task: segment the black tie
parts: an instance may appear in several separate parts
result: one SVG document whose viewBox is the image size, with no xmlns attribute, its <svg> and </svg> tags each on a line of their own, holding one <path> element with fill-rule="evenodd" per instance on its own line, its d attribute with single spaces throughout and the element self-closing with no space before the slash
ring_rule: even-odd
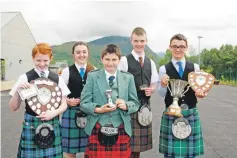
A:
<svg viewBox="0 0 237 158">
<path fill-rule="evenodd" d="M 45 72 L 43 71 L 40 72 L 40 77 L 45 78 Z"/>
</svg>

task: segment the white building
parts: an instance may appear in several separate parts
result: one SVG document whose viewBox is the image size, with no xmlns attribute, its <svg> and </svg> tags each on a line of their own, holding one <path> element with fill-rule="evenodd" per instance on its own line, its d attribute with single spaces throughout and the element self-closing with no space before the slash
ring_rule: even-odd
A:
<svg viewBox="0 0 237 158">
<path fill-rule="evenodd" d="M 1 80 L 16 80 L 20 74 L 24 73 L 31 69 L 33 65 L 31 53 L 32 53 L 32 48 L 35 46 L 36 42 L 28 26 L 21 13 L 19 12 L 2 12 L 1 15 Z"/>
</svg>

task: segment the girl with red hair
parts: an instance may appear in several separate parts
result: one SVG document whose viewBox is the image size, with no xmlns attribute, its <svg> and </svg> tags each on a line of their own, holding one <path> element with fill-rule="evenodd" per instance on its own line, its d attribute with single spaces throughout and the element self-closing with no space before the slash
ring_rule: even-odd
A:
<svg viewBox="0 0 237 158">
<path fill-rule="evenodd" d="M 59 120 L 59 115 L 64 112 L 67 108 L 66 97 L 70 92 L 66 85 L 61 77 L 57 74 L 53 72 L 49 71 L 48 67 L 53 57 L 51 48 L 48 44 L 44 43 L 39 43 L 33 48 L 32 52 L 32 56 L 34 68 L 27 72 L 21 75 L 12 89 L 9 94 L 12 96 L 9 103 L 9 106 L 12 111 L 18 110 L 22 101 L 20 96 L 17 90 L 29 88 L 33 85 L 30 82 L 39 78 L 42 77 L 48 78 L 57 84 L 61 89 L 62 93 L 62 97 L 61 104 L 58 109 L 50 110 L 43 112 L 40 114 L 36 114 L 31 108 L 28 102 L 25 99 L 25 111 L 23 124 L 23 128 L 19 145 L 17 158 L 38 158 L 47 157 L 62 158 L 63 154 L 62 154 L 60 125 Z M 36 131 L 41 124 L 46 123 L 53 127 L 53 134 L 55 139 L 49 147 L 43 147 L 36 144 Z M 46 132 L 42 132 L 43 135 L 48 133 Z"/>
</svg>

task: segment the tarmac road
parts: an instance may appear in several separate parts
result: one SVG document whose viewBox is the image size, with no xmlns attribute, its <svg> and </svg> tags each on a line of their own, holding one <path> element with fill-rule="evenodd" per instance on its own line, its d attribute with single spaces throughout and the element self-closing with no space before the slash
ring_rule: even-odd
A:
<svg viewBox="0 0 237 158">
<path fill-rule="evenodd" d="M 205 155 L 201 158 L 237 158 L 237 87 L 223 86 L 219 85 L 213 87 L 205 99 L 200 99 L 198 105 L 200 113 L 201 120 L 203 125 L 203 131 L 205 150 Z M 14 113 L 10 111 L 8 107 L 8 103 L 10 98 L 7 91 L 1 93 L 1 158 L 14 158 L 16 157 L 19 140 L 21 131 L 21 126 L 23 118 L 24 106 L 21 106 L 20 110 Z M 161 115 L 164 108 L 164 103 L 163 98 L 159 97 L 158 93 L 152 97 L 153 123 L 153 149 L 149 151 L 145 152 L 141 154 L 141 158 L 163 158 L 163 155 L 159 154 L 158 150 L 160 121 Z M 81 153 L 77 157 L 83 157 Z"/>
</svg>

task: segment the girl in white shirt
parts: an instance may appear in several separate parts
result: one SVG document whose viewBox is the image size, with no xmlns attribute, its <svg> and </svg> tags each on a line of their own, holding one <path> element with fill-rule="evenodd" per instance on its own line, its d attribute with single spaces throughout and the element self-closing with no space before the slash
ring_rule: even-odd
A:
<svg viewBox="0 0 237 158">
<path fill-rule="evenodd" d="M 24 88 L 28 88 L 31 86 L 30 82 L 38 78 L 43 77 L 51 79 L 54 82 L 61 88 L 62 93 L 62 97 L 61 104 L 58 109 L 43 112 L 39 115 L 34 112 L 30 107 L 26 101 L 26 104 L 24 117 L 23 128 L 19 145 L 17 158 L 38 158 L 47 157 L 62 158 L 61 135 L 59 121 L 59 114 L 63 113 L 67 108 L 66 97 L 70 92 L 64 82 L 62 78 L 55 73 L 48 70 L 49 64 L 53 57 L 51 48 L 48 44 L 44 43 L 39 43 L 33 48 L 32 53 L 32 57 L 34 65 L 34 69 L 31 70 L 20 76 L 12 89 L 9 94 L 12 96 L 9 103 L 9 106 L 12 111 L 17 111 L 19 108 L 22 101 L 18 92 L 18 90 Z M 35 136 L 36 128 L 43 123 L 47 123 L 53 126 L 53 132 L 55 139 L 51 147 L 46 148 L 42 148 L 35 144 Z"/>
</svg>

